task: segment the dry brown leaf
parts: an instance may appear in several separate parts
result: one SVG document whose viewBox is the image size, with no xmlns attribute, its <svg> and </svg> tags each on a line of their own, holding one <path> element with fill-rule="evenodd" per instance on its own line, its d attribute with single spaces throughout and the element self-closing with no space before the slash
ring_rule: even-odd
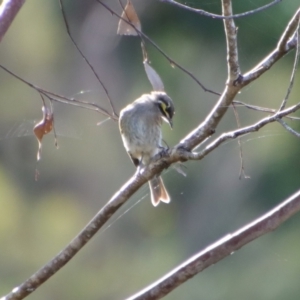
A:
<svg viewBox="0 0 300 300">
<path fill-rule="evenodd" d="M 141 24 L 137 14 L 131 1 L 132 0 L 127 0 L 127 3 L 122 13 L 121 17 L 131 23 L 134 27 L 124 21 L 125 20 L 120 19 L 118 26 L 117 34 L 122 35 L 131 35 L 135 36 L 139 34 L 136 30 L 137 28 L 140 32 L 141 30 Z"/>
<path fill-rule="evenodd" d="M 39 146 L 37 154 L 37 161 L 39 161 L 41 157 L 42 143 L 43 136 L 48 133 L 52 131 L 53 127 L 53 113 L 46 107 L 44 105 L 42 109 L 43 113 L 43 119 L 38 123 L 34 126 L 33 130 L 36 137 L 38 141 Z"/>
</svg>

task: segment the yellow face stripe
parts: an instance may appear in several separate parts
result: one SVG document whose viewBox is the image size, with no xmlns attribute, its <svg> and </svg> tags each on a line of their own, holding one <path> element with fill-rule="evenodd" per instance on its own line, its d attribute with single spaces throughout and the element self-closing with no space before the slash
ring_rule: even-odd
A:
<svg viewBox="0 0 300 300">
<path fill-rule="evenodd" d="M 163 115 L 164 115 L 168 118 L 170 117 L 169 115 L 169 111 L 168 113 L 167 108 L 170 106 L 165 103 L 166 102 L 160 101 L 160 105 Z"/>
<path fill-rule="evenodd" d="M 166 112 L 167 105 L 163 102 L 160 103 L 160 104 L 163 111 Z"/>
</svg>

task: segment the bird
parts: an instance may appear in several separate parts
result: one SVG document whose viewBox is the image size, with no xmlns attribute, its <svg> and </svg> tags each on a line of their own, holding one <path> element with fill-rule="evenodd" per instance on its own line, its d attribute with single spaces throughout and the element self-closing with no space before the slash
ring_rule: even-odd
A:
<svg viewBox="0 0 300 300">
<path fill-rule="evenodd" d="M 173 124 L 172 120 L 175 112 L 173 101 L 165 92 L 159 91 L 154 91 L 149 94 L 144 94 L 120 111 L 119 124 L 119 128 L 124 146 L 133 163 L 137 168 L 146 166 L 150 164 L 154 156 L 164 149 L 162 145 L 162 137 L 161 126 L 163 120 L 169 124 L 172 130 Z M 170 197 L 160 176 L 154 176 L 149 182 L 152 206 L 157 206 L 160 202 L 169 203 L 170 201 Z"/>
</svg>

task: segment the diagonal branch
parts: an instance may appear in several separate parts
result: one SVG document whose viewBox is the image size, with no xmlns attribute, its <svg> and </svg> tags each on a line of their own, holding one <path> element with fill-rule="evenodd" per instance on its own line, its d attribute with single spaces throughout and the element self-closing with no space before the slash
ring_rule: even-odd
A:
<svg viewBox="0 0 300 300">
<path fill-rule="evenodd" d="M 128 198 L 136 192 L 142 185 L 148 181 L 151 172 L 148 170 L 142 175 L 138 172 L 126 183 L 121 188 L 99 212 L 95 216 L 77 236 L 59 253 L 49 262 L 19 286 L 13 289 L 12 292 L 1 298 L 1 300 L 14 300 L 23 299 L 34 291 L 43 283 L 58 271 L 74 257 L 78 252 L 97 232 Z"/>
<path fill-rule="evenodd" d="M 192 277 L 238 250 L 255 239 L 274 230 L 291 217 L 300 211 L 300 191 L 297 191 L 295 194 L 264 215 L 256 220 L 233 233 L 226 236 L 195 255 L 159 280 L 137 294 L 125 299 L 128 300 L 153 300 L 160 299 L 169 293 L 177 287 Z"/>
</svg>

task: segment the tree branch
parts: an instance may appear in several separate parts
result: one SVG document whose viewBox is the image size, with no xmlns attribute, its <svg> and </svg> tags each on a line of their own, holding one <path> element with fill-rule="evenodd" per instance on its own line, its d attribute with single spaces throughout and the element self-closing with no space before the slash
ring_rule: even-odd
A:
<svg viewBox="0 0 300 300">
<path fill-rule="evenodd" d="M 70 260 L 75 256 L 78 252 L 97 232 L 106 222 L 130 196 L 132 196 L 143 184 L 147 182 L 153 172 L 146 170 L 143 175 L 137 172 L 128 182 L 124 184 L 121 188 L 110 200 L 96 215 L 76 237 L 59 253 L 49 262 L 19 286 L 15 288 L 8 294 L 0 299 L 1 300 L 15 300 L 22 299 L 37 289 L 42 284 L 59 270 Z"/>
<path fill-rule="evenodd" d="M 135 295 L 131 296 L 126 300 L 153 300 L 160 299 L 167 294 L 186 281 L 205 269 L 233 253 L 255 239 L 274 230 L 300 210 L 300 190 L 299 190 L 289 198 L 275 208 L 256 220 L 233 233 L 226 236 L 195 255 L 159 280 Z"/>
</svg>

